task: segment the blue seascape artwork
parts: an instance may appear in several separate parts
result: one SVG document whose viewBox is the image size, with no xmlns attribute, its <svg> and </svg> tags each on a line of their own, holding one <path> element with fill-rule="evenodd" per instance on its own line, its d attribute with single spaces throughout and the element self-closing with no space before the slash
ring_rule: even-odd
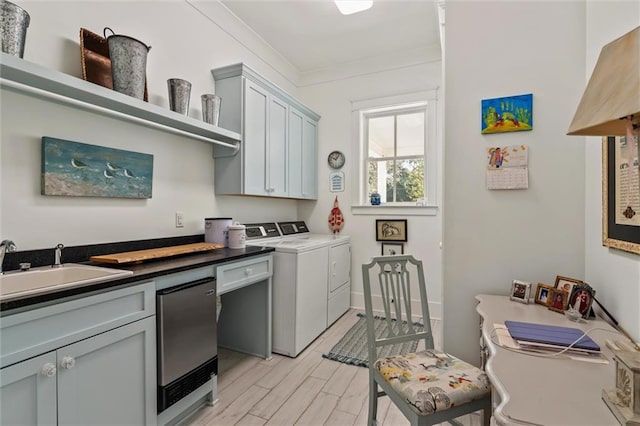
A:
<svg viewBox="0 0 640 426">
<path fill-rule="evenodd" d="M 43 195 L 121 198 L 152 198 L 153 163 L 153 155 L 133 152 L 47 137 L 42 137 L 42 164 L 41 191 Z"/>
</svg>

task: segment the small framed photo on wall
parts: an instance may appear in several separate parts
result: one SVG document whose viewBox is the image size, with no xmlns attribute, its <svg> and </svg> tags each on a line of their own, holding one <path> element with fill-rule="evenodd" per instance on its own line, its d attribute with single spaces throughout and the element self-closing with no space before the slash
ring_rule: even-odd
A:
<svg viewBox="0 0 640 426">
<path fill-rule="evenodd" d="M 550 300 L 549 301 L 548 308 L 551 310 L 562 313 L 567 309 L 569 295 L 566 291 L 560 290 L 556 288 L 551 288 L 549 295 Z"/>
<path fill-rule="evenodd" d="M 544 306 L 548 306 L 550 299 L 550 292 L 553 287 L 542 283 L 538 283 L 534 300 L 535 304 L 540 304 Z"/>
<path fill-rule="evenodd" d="M 394 219 L 388 220 L 380 219 L 376 219 L 376 241 L 390 241 L 407 242 L 407 219 Z"/>
<path fill-rule="evenodd" d="M 529 297 L 531 289 L 531 283 L 518 280 L 514 280 L 512 283 L 511 293 L 510 296 L 510 300 L 515 301 L 526 304 L 529 302 Z"/>
<path fill-rule="evenodd" d="M 399 255 L 404 254 L 404 245 L 403 243 L 399 243 L 383 242 L 382 245 L 382 255 L 384 256 Z"/>
</svg>

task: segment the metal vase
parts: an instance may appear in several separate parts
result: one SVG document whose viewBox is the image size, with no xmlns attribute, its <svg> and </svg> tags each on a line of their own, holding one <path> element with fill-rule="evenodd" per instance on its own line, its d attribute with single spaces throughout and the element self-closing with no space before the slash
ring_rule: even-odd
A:
<svg viewBox="0 0 640 426">
<path fill-rule="evenodd" d="M 184 115 L 188 114 L 190 98 L 191 83 L 185 80 L 176 78 L 167 79 L 169 98 L 169 105 L 171 110 Z"/>
<path fill-rule="evenodd" d="M 107 26 L 104 30 L 104 35 L 108 43 L 111 66 L 113 85 L 114 90 L 142 100 L 144 96 L 146 77 L 146 69 L 147 55 L 151 47 L 132 37 L 121 35 L 117 35 Z M 109 30 L 112 34 L 107 36 Z"/>
<path fill-rule="evenodd" d="M 2 52 L 23 58 L 27 29 L 30 22 L 30 16 L 25 10 L 14 4 L 5 0 L 1 0 L 0 7 L 0 35 L 2 48 Z"/>
<path fill-rule="evenodd" d="M 221 99 L 219 96 L 212 94 L 203 94 L 201 97 L 202 105 L 203 121 L 218 127 Z"/>
</svg>

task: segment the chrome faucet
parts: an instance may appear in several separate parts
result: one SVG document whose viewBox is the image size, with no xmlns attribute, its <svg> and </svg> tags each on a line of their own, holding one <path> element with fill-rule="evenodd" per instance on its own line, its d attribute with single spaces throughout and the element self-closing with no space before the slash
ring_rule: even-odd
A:
<svg viewBox="0 0 640 426">
<path fill-rule="evenodd" d="M 54 257 L 54 263 L 52 266 L 53 268 L 57 268 L 62 266 L 61 259 L 62 254 L 62 250 L 64 247 L 64 245 L 60 243 L 53 249 L 55 250 Z"/>
<path fill-rule="evenodd" d="M 15 252 L 17 248 L 14 242 L 10 240 L 3 240 L 0 244 L 0 275 L 2 275 L 3 274 L 2 265 L 5 255 L 8 252 Z"/>
</svg>

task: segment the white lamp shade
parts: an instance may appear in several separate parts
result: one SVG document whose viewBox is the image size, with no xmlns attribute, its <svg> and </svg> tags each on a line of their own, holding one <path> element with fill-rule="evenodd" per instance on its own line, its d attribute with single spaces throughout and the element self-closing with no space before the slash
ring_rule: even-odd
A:
<svg viewBox="0 0 640 426">
<path fill-rule="evenodd" d="M 640 122 L 640 26 L 603 47 L 591 77 L 588 83 L 568 131 L 568 135 L 599 136 L 624 136 L 626 132 L 627 120 L 621 120 L 633 115 L 632 122 L 636 123 Z"/>
</svg>

